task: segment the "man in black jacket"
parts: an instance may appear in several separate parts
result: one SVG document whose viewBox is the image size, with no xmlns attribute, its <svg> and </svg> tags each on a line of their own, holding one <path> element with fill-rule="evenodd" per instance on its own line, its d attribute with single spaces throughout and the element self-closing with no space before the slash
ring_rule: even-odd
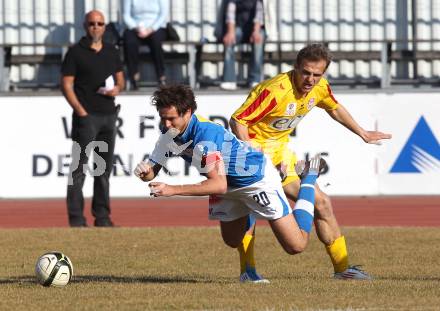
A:
<svg viewBox="0 0 440 311">
<path fill-rule="evenodd" d="M 72 162 L 69 173 L 67 193 L 67 207 L 70 227 L 81 227 L 88 226 L 83 214 L 84 204 L 84 199 L 82 191 L 86 171 L 89 170 L 94 177 L 94 190 L 92 204 L 92 213 L 95 218 L 95 226 L 112 227 L 113 223 L 110 218 L 109 179 L 112 170 L 116 131 L 116 121 L 119 108 L 115 104 L 115 98 L 124 87 L 123 66 L 119 57 L 119 53 L 113 45 L 104 43 L 102 39 L 105 29 L 105 20 L 103 14 L 99 11 L 93 10 L 86 14 L 84 24 L 86 36 L 68 50 L 62 65 L 62 76 L 61 87 L 64 96 L 73 109 L 72 124 L 72 138 L 73 142 L 72 155 Z M 94 166 L 91 171 L 87 166 L 89 156 L 92 150 L 94 151 Z"/>
</svg>

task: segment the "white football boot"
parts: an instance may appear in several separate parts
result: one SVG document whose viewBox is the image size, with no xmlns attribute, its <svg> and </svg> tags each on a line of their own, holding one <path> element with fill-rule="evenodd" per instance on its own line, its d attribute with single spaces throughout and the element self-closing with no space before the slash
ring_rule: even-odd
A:
<svg viewBox="0 0 440 311">
<path fill-rule="evenodd" d="M 349 266 L 346 270 L 342 272 L 338 272 L 334 273 L 334 278 L 336 279 L 351 280 L 372 280 L 372 278 L 369 274 L 362 270 L 361 270 L 359 265 L 352 265 L 354 266 Z"/>
<path fill-rule="evenodd" d="M 256 272 L 256 270 L 251 268 L 247 268 L 245 272 L 240 275 L 240 282 L 243 283 L 257 283 L 266 284 L 270 283 L 270 281 L 264 278 Z"/>
</svg>

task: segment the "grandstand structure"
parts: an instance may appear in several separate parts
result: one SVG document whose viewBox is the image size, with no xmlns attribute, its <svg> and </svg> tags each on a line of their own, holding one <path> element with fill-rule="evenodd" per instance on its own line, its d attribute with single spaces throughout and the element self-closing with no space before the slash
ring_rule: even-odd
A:
<svg viewBox="0 0 440 311">
<path fill-rule="evenodd" d="M 268 42 L 266 46 L 264 73 L 268 77 L 291 68 L 297 51 L 307 42 L 325 42 L 334 53 L 335 61 L 330 67 L 327 75 L 332 84 L 354 87 L 362 86 L 389 88 L 397 85 L 412 86 L 440 86 L 440 0 L 266 0 L 268 7 L 266 14 L 270 21 L 268 25 Z M 0 0 L 0 92 L 30 88 L 57 88 L 59 84 L 59 71 L 62 58 L 68 46 L 78 40 L 83 34 L 82 22 L 85 13 L 94 8 L 104 12 L 107 21 L 115 23 L 119 32 L 123 32 L 121 0 Z M 170 0 L 170 21 L 177 30 L 181 39 L 178 43 L 165 43 L 168 76 L 173 80 L 190 84 L 195 87 L 201 87 L 218 84 L 222 71 L 222 45 L 215 42 L 213 33 L 221 0 Z M 245 81 L 248 46 L 242 45 L 237 48 L 239 80 Z M 142 70 L 142 80 L 153 85 L 156 78 L 147 52 Z"/>
</svg>

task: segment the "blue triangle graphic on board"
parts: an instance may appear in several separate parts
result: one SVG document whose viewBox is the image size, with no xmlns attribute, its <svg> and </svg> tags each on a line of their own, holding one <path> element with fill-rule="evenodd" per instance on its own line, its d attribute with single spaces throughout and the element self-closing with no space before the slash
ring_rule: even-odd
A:
<svg viewBox="0 0 440 311">
<path fill-rule="evenodd" d="M 418 173 L 434 171 L 440 172 L 440 145 L 429 126 L 424 117 L 422 116 L 407 141 L 391 169 L 389 173 Z"/>
</svg>

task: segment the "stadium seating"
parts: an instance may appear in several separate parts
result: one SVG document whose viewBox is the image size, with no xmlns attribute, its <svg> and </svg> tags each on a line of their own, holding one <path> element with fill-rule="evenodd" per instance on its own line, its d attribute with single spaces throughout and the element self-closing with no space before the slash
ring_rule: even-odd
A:
<svg viewBox="0 0 440 311">
<path fill-rule="evenodd" d="M 327 41 L 335 57 L 335 63 L 329 68 L 328 75 L 333 84 L 350 86 L 363 85 L 374 87 L 386 87 L 398 84 L 438 84 L 440 73 L 440 33 L 436 30 L 439 26 L 438 14 L 430 0 L 419 0 L 417 6 L 410 6 L 405 2 L 386 0 L 374 4 L 360 0 L 345 0 L 344 5 L 334 7 L 331 1 L 313 3 L 300 0 L 275 0 L 268 1 L 272 17 L 272 25 L 266 46 L 264 74 L 270 76 L 290 69 L 297 50 L 310 41 Z M 4 0 L 3 9 L 0 13 L 0 18 L 5 21 L 0 26 L 0 64 L 0 91 L 30 87 L 57 87 L 59 78 L 59 62 L 67 46 L 76 41 L 83 34 L 82 21 L 84 14 L 90 7 L 88 0 L 77 0 L 74 6 L 50 6 L 50 0 L 36 0 L 31 3 L 25 0 Z M 185 0 L 170 0 L 170 20 L 182 39 L 179 44 L 165 44 L 166 68 L 173 80 L 203 87 L 218 84 L 222 71 L 222 45 L 213 43 L 213 33 L 220 1 Z M 122 32 L 120 0 L 96 1 L 94 7 L 104 12 L 108 21 L 114 23 Z M 245 82 L 247 68 L 248 50 L 246 44 L 237 48 L 239 82 Z M 143 62 L 142 75 L 144 86 L 154 85 L 156 80 L 149 55 L 145 53 L 142 57 Z"/>
</svg>

